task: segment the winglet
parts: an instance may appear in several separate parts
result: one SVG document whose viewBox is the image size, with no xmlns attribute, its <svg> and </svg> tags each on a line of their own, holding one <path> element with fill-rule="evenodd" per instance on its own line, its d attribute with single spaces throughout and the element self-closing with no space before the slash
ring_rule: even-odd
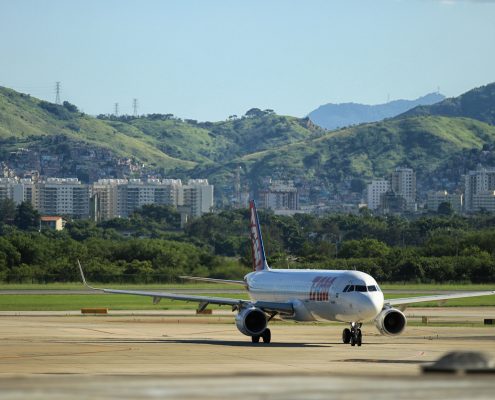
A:
<svg viewBox="0 0 495 400">
<path fill-rule="evenodd" d="M 103 290 L 101 289 L 95 288 L 89 285 L 86 280 L 85 277 L 83 270 L 83 269 L 79 260 L 77 259 L 78 266 L 80 271 L 81 277 L 84 285 L 90 289 L 95 290 Z"/>
<path fill-rule="evenodd" d="M 255 201 L 251 199 L 250 204 L 250 225 L 251 243 L 253 262 L 253 270 L 255 271 L 268 270 L 269 268 L 266 259 L 262 235 L 257 212 L 256 207 Z"/>
</svg>

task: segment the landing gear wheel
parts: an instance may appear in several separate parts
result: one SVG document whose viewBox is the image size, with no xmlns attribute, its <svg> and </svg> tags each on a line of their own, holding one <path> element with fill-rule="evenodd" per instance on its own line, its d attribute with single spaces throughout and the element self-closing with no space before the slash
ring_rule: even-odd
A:
<svg viewBox="0 0 495 400">
<path fill-rule="evenodd" d="M 264 343 L 270 343 L 271 341 L 271 333 L 270 329 L 266 328 L 264 332 L 263 331 L 262 338 Z"/>
<path fill-rule="evenodd" d="M 360 327 L 361 329 L 362 324 L 360 323 L 356 323 L 352 322 L 351 325 L 350 329 L 344 329 L 342 337 L 343 337 L 343 342 L 346 343 L 350 343 L 352 347 L 356 345 L 361 347 L 362 343 L 362 333 Z M 348 341 L 346 341 L 346 340 L 348 336 Z"/>
<path fill-rule="evenodd" d="M 260 336 L 258 335 L 254 335 L 256 336 L 252 336 L 251 339 L 252 339 L 252 343 L 259 343 L 260 339 Z"/>
<path fill-rule="evenodd" d="M 351 333 L 350 329 L 346 328 L 343 331 L 342 336 L 342 340 L 344 344 L 349 344 L 351 340 Z"/>
</svg>

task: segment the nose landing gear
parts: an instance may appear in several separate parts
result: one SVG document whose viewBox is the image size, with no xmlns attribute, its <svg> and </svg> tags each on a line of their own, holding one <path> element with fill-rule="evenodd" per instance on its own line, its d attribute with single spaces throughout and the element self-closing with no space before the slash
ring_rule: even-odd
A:
<svg viewBox="0 0 495 400">
<path fill-rule="evenodd" d="M 356 346 L 354 345 L 361 346 L 362 344 L 362 334 L 361 329 L 362 323 L 357 323 L 353 322 L 349 325 L 351 325 L 350 329 L 348 328 L 344 329 L 342 335 L 342 340 L 344 344 L 351 344 L 351 346 Z"/>
<path fill-rule="evenodd" d="M 264 343 L 270 343 L 271 341 L 271 333 L 270 329 L 266 328 L 261 335 L 256 335 L 251 337 L 252 339 L 252 343 L 259 343 L 260 339 L 261 338 L 262 338 Z"/>
</svg>

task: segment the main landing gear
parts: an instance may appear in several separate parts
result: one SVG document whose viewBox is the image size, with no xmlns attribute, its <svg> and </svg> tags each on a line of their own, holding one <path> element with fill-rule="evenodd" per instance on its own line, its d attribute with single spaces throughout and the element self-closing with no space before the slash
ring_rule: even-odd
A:
<svg viewBox="0 0 495 400">
<path fill-rule="evenodd" d="M 342 335 L 342 339 L 344 344 L 351 344 L 351 346 L 356 346 L 354 345 L 361 346 L 362 344 L 362 334 L 361 329 L 362 323 L 358 323 L 352 322 L 350 325 L 350 329 L 348 328 L 344 329 Z"/>
<path fill-rule="evenodd" d="M 252 336 L 252 343 L 259 343 L 260 339 L 261 338 L 262 338 L 264 343 L 270 343 L 271 339 L 271 332 L 268 328 L 263 331 L 262 335 L 258 335 Z"/>
</svg>

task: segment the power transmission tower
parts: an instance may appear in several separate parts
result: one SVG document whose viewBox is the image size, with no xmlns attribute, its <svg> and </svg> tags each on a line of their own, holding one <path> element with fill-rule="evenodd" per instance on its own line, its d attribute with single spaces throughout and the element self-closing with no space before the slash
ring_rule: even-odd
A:
<svg viewBox="0 0 495 400">
<path fill-rule="evenodd" d="M 138 113 L 138 101 L 135 97 L 133 100 L 133 116 L 136 117 L 137 117 Z"/>
<path fill-rule="evenodd" d="M 60 82 L 58 81 L 57 80 L 55 88 L 56 94 L 55 102 L 56 104 L 60 104 Z"/>
<path fill-rule="evenodd" d="M 234 186 L 235 192 L 235 207 L 237 208 L 241 208 L 241 180 L 240 178 L 241 166 L 236 167 L 235 176 L 235 182 Z"/>
<path fill-rule="evenodd" d="M 118 102 L 114 104 L 114 115 L 117 116 L 119 115 L 119 104 Z"/>
</svg>

